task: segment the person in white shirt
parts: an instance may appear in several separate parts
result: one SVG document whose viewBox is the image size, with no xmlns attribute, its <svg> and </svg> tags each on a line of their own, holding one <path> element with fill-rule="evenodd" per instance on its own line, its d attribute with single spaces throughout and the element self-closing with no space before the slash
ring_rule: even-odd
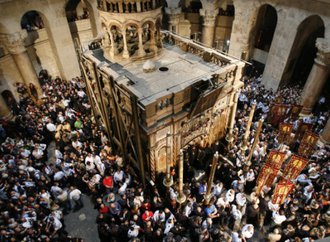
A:
<svg viewBox="0 0 330 242">
<path fill-rule="evenodd" d="M 79 97 L 83 98 L 87 95 L 86 94 L 83 90 L 79 90 L 77 93 Z"/>
<path fill-rule="evenodd" d="M 56 172 L 55 173 L 53 177 L 54 181 L 60 181 L 61 180 L 66 176 L 64 172 L 60 170 Z"/>
<path fill-rule="evenodd" d="M 285 215 L 284 216 L 284 211 L 282 210 L 278 211 L 274 211 L 272 214 L 272 219 L 276 225 L 280 225 L 287 219 Z"/>
<path fill-rule="evenodd" d="M 248 239 L 252 238 L 252 237 L 254 233 L 254 226 L 251 224 L 247 224 L 243 226 L 241 230 L 242 237 L 246 239 Z"/>
<path fill-rule="evenodd" d="M 52 133 L 56 131 L 56 126 L 52 123 L 50 119 L 49 119 L 47 124 L 46 127 L 48 131 L 52 132 Z"/>
<path fill-rule="evenodd" d="M 162 224 L 160 223 L 165 222 L 166 216 L 164 211 L 162 210 L 156 210 L 154 214 L 152 220 L 153 218 L 154 223 L 158 224 Z"/>
<path fill-rule="evenodd" d="M 226 194 L 226 200 L 230 203 L 234 201 L 235 197 L 235 191 L 233 189 L 229 189 Z"/>
<path fill-rule="evenodd" d="M 127 237 L 131 239 L 133 238 L 137 238 L 139 234 L 140 226 L 139 226 L 135 224 L 136 225 L 133 225 L 129 228 Z"/>
<path fill-rule="evenodd" d="M 236 205 L 233 204 L 231 207 L 232 207 L 231 212 L 232 217 L 234 221 L 233 228 L 233 230 L 237 231 L 240 227 L 242 216 L 241 210 L 237 209 Z"/>
<path fill-rule="evenodd" d="M 236 199 L 235 199 L 239 209 L 241 210 L 243 215 L 245 214 L 246 207 L 246 203 L 247 201 L 246 197 L 243 193 L 239 193 L 237 194 L 236 195 Z"/>
<path fill-rule="evenodd" d="M 214 196 L 219 197 L 221 194 L 223 190 L 223 183 L 219 181 L 218 180 L 214 186 L 214 189 L 213 190 Z"/>
<path fill-rule="evenodd" d="M 124 177 L 124 173 L 119 167 L 116 172 L 114 174 L 114 182 L 117 183 L 122 182 Z"/>
<path fill-rule="evenodd" d="M 71 203 L 71 207 L 75 210 L 77 210 L 83 207 L 82 197 L 81 196 L 82 194 L 80 190 L 72 186 L 70 187 L 69 198 Z"/>
<path fill-rule="evenodd" d="M 189 217 L 193 209 L 193 204 L 192 202 L 188 202 L 186 206 L 184 207 L 183 214 L 187 217 Z"/>
</svg>

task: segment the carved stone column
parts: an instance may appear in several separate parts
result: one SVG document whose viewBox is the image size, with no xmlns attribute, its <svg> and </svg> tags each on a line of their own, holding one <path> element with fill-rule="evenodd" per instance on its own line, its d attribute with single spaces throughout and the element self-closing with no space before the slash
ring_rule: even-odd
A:
<svg viewBox="0 0 330 242">
<path fill-rule="evenodd" d="M 213 47 L 214 36 L 215 30 L 215 24 L 216 18 L 219 12 L 219 10 L 216 5 L 216 0 L 201 0 L 201 2 L 203 7 L 200 11 L 200 15 L 203 16 L 204 24 L 203 22 L 202 37 L 202 43 L 206 45 L 206 46 Z"/>
<path fill-rule="evenodd" d="M 36 73 L 29 57 L 26 49 L 24 45 L 24 41 L 27 36 L 27 32 L 23 29 L 22 31 L 11 34 L 2 35 L 1 38 L 6 47 L 12 56 L 23 79 L 28 89 L 30 94 L 34 96 L 37 99 L 41 98 L 42 94 L 42 90 Z M 34 88 L 30 87 L 34 86 Z"/>
<path fill-rule="evenodd" d="M 145 56 L 146 54 L 145 49 L 144 51 L 143 41 L 142 34 L 143 36 L 143 31 L 142 27 L 138 27 L 138 36 L 139 42 L 138 49 L 139 47 L 138 51 L 138 55 L 141 56 Z"/>
<path fill-rule="evenodd" d="M 178 34 L 179 30 L 178 26 L 179 24 L 180 18 L 180 14 L 172 14 L 170 15 L 169 16 L 169 31 L 174 32 L 172 33 Z"/>
<path fill-rule="evenodd" d="M 330 143 L 330 118 L 329 118 L 325 127 L 322 132 L 320 136 L 320 141 L 326 145 L 329 145 Z"/>
<path fill-rule="evenodd" d="M 229 54 L 234 56 L 238 58 L 242 58 L 246 60 L 250 58 L 251 52 L 250 54 L 251 44 L 251 31 L 255 25 L 256 20 L 259 7 L 260 6 L 256 5 L 257 1 L 253 1 L 235 0 L 235 16 L 234 20 L 230 39 Z"/>
<path fill-rule="evenodd" d="M 303 90 L 302 95 L 302 99 L 301 104 L 303 107 L 301 114 L 304 115 L 309 115 L 317 102 L 324 86 L 330 73 L 330 41 L 323 38 L 317 38 L 316 42 L 316 46 L 318 49 L 317 56 L 314 61 L 314 64 L 308 78 Z"/>
<path fill-rule="evenodd" d="M 113 58 L 115 55 L 115 44 L 112 32 L 111 33 L 111 29 L 109 30 L 108 31 L 110 38 L 110 43 L 111 41 L 110 46 L 111 44 L 110 49 L 110 53 L 109 53 L 111 58 Z"/>
<path fill-rule="evenodd" d="M 179 0 L 167 0 L 168 7 L 165 8 L 165 11 L 168 16 L 169 16 L 169 31 L 178 34 L 179 31 L 178 26 L 180 21 L 180 17 L 182 12 L 180 7 L 179 6 Z"/>
<path fill-rule="evenodd" d="M 126 31 L 126 27 L 123 31 L 123 36 L 122 34 L 123 38 L 123 42 L 124 46 L 123 51 L 123 58 L 127 58 L 125 59 L 129 58 L 129 54 L 127 44 Z"/>
<path fill-rule="evenodd" d="M 158 50 L 157 44 L 156 46 L 155 35 L 156 31 L 153 29 L 151 29 L 150 32 L 150 49 L 154 51 L 156 54 Z"/>
</svg>

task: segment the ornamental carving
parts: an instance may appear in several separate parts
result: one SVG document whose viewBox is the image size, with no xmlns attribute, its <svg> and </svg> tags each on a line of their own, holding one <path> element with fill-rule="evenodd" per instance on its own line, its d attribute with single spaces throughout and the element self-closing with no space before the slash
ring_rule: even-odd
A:
<svg viewBox="0 0 330 242">
<path fill-rule="evenodd" d="M 323 38 L 317 38 L 316 42 L 316 46 L 318 50 L 316 60 L 315 58 L 315 62 L 321 65 L 327 66 L 330 65 L 330 47 L 329 40 L 327 40 Z"/>
<path fill-rule="evenodd" d="M 1 39 L 1 40 L 6 47 L 8 51 L 12 54 L 18 54 L 23 52 L 27 50 L 26 49 L 24 45 L 24 42 L 27 36 L 27 34 L 26 30 L 22 30 L 22 31 L 11 34 L 5 34 L 0 37 Z"/>
</svg>

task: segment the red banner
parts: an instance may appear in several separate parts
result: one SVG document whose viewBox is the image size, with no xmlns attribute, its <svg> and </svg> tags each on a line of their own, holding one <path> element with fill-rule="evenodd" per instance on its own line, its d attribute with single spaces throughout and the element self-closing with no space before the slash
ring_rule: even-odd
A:
<svg viewBox="0 0 330 242">
<path fill-rule="evenodd" d="M 316 145 L 319 137 L 318 136 L 318 135 L 309 131 L 306 131 L 302 139 L 298 150 L 298 154 L 307 158 L 313 154 L 315 150 Z"/>
<path fill-rule="evenodd" d="M 281 169 L 282 164 L 284 161 L 286 153 L 274 150 L 271 150 L 271 151 L 268 156 L 266 163 L 270 165 L 273 168 L 279 170 Z"/>
<path fill-rule="evenodd" d="M 298 127 L 297 131 L 295 135 L 295 139 L 297 140 L 301 140 L 304 135 L 305 132 L 313 130 L 312 129 L 313 125 L 308 123 L 304 123 L 303 121 L 300 121 L 300 123 Z"/>
<path fill-rule="evenodd" d="M 303 107 L 304 106 L 298 105 L 292 105 L 290 111 L 290 117 L 292 120 L 297 119 Z"/>
<path fill-rule="evenodd" d="M 260 172 L 259 173 L 257 180 L 257 188 L 256 193 L 259 195 L 263 187 L 267 182 L 269 176 L 271 175 L 272 171 L 272 167 L 268 164 L 266 163 L 262 168 Z"/>
<path fill-rule="evenodd" d="M 279 135 L 278 139 L 279 143 L 291 144 L 291 135 L 293 127 L 293 125 L 289 123 L 280 123 L 279 128 Z"/>
<path fill-rule="evenodd" d="M 271 187 L 274 181 L 274 180 L 278 174 L 279 170 L 271 166 L 270 164 L 266 163 L 261 170 L 258 176 L 257 181 L 257 188 L 256 193 L 259 194 L 264 186 Z"/>
<path fill-rule="evenodd" d="M 271 106 L 270 111 L 268 117 L 268 123 L 271 123 L 272 125 L 277 127 L 287 116 L 288 118 L 288 112 L 290 108 L 290 105 L 284 104 L 275 103 Z"/>
<path fill-rule="evenodd" d="M 277 204 L 281 205 L 285 200 L 286 198 L 294 188 L 295 185 L 289 180 L 284 178 L 282 178 L 280 182 L 276 185 L 273 195 L 272 202 L 273 204 Z"/>
<path fill-rule="evenodd" d="M 297 155 L 293 155 L 288 163 L 285 168 L 283 176 L 290 180 L 293 180 L 297 178 L 298 176 L 308 163 L 308 160 L 304 158 Z"/>
<path fill-rule="evenodd" d="M 267 160 L 265 164 L 262 168 L 258 176 L 257 181 L 257 189 L 256 193 L 259 194 L 264 186 L 271 187 L 273 183 L 275 178 L 277 177 L 279 170 L 280 170 L 286 154 L 282 152 L 274 150 L 272 150 L 269 154 Z"/>
</svg>

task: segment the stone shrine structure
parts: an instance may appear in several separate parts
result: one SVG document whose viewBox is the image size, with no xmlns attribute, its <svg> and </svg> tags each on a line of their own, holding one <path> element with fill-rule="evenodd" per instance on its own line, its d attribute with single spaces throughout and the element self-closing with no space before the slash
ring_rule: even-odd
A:
<svg viewBox="0 0 330 242">
<path fill-rule="evenodd" d="M 47 1 L 25 0 L 0 0 L 0 117 L 6 119 L 13 118 L 10 107 L 12 102 L 18 102 L 17 83 L 24 83 L 29 89 L 29 93 L 36 99 L 40 98 L 41 92 L 38 75 L 45 68 L 52 77 L 59 76 L 66 80 L 81 74 L 77 53 L 81 46 L 86 50 L 91 43 L 101 40 L 105 58 L 100 63 L 111 60 L 119 65 L 135 61 L 143 63 L 148 59 L 159 58 L 164 54 L 163 43 L 167 46 L 173 45 L 187 53 L 191 51 L 186 45 L 201 48 L 203 53 L 212 53 L 212 62 L 214 53 L 224 52 L 233 57 L 253 62 L 261 66 L 262 81 L 266 88 L 275 90 L 284 86 L 298 84 L 304 89 L 301 103 L 304 107 L 302 115 L 309 115 L 322 95 L 328 95 L 330 82 L 329 66 L 330 26 L 330 0 L 314 0 L 310 1 L 292 0 L 183 0 L 139 0 L 120 1 L 116 0 L 101 1 L 93 0 L 51 0 Z M 324 144 L 330 144 L 330 126 L 329 120 L 320 138 Z M 151 61 L 147 66 L 157 69 L 152 73 L 159 72 L 158 61 Z M 171 33 L 161 33 L 160 29 L 168 29 Z M 204 54 L 199 54 L 204 60 Z M 218 51 L 209 49 L 211 47 Z"/>
<path fill-rule="evenodd" d="M 155 180 L 158 172 L 165 172 L 167 162 L 174 166 L 178 158 L 180 149 L 192 142 L 196 142 L 203 146 L 210 145 L 226 135 L 226 129 L 233 126 L 238 95 L 235 94 L 243 84 L 240 80 L 244 62 L 227 56 L 210 48 L 205 47 L 193 41 L 170 32 L 159 30 L 162 16 L 160 7 L 157 1 L 151 1 L 143 4 L 139 1 L 134 4 L 128 5 L 120 1 L 116 4 L 106 1 L 101 2 L 99 7 L 103 34 L 100 49 L 88 50 L 82 53 L 82 65 L 86 73 L 87 86 L 89 95 L 94 107 L 95 113 L 105 125 L 113 141 L 132 163 L 148 173 L 151 179 Z"/>
</svg>

